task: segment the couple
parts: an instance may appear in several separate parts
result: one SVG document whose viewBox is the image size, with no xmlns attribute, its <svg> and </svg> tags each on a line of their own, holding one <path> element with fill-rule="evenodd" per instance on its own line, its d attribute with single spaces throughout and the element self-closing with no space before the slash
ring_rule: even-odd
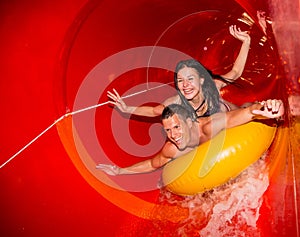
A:
<svg viewBox="0 0 300 237">
<path fill-rule="evenodd" d="M 253 120 L 279 118 L 284 114 L 284 107 L 281 100 L 267 100 L 259 103 L 255 103 L 247 107 L 234 110 L 225 113 L 223 112 L 216 113 L 210 116 L 198 118 L 194 120 L 192 115 L 184 106 L 177 104 L 172 104 L 164 108 L 161 119 L 164 130 L 167 134 L 168 140 L 164 145 L 161 151 L 157 155 L 150 159 L 140 162 L 128 167 L 122 168 L 114 165 L 100 164 L 95 167 L 110 175 L 119 175 L 145 173 L 155 171 L 173 159 L 183 155 L 194 149 L 198 146 L 216 136 L 218 133 L 227 128 L 231 128 L 237 126 L 247 123 Z"/>
<path fill-rule="evenodd" d="M 154 107 L 146 106 L 136 107 L 126 105 L 115 89 L 114 93 L 108 92 L 108 96 L 111 100 L 110 103 L 116 106 L 120 111 L 137 115 L 150 117 L 157 116 L 162 114 L 162 122 L 169 140 L 158 155 L 150 159 L 126 168 L 103 164 L 100 164 L 96 167 L 111 175 L 138 173 L 150 172 L 162 166 L 172 159 L 182 155 L 190 151 L 202 143 L 208 140 L 224 129 L 240 125 L 248 122 L 256 118 L 260 115 L 264 118 L 277 118 L 283 115 L 284 110 L 282 102 L 278 100 L 270 100 L 257 104 L 253 104 L 245 108 L 241 108 L 220 98 L 219 91 L 229 81 L 231 82 L 241 76 L 245 65 L 250 45 L 250 37 L 247 33 L 236 28 L 236 26 L 231 26 L 229 30 L 231 34 L 242 42 L 242 46 L 231 70 L 227 73 L 218 77 L 215 82 L 211 76 L 203 66 L 197 61 L 193 59 L 185 60 L 179 62 L 176 67 L 174 75 L 174 83 L 178 93 L 179 94 L 168 99 L 160 105 Z M 168 112 L 170 109 L 175 112 Z M 183 107 L 178 106 L 180 103 Z M 214 127 L 212 131 L 212 123 Z"/>
</svg>

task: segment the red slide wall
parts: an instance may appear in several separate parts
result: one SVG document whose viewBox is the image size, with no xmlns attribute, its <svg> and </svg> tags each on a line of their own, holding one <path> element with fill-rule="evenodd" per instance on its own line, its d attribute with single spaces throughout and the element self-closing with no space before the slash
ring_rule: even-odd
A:
<svg viewBox="0 0 300 237">
<path fill-rule="evenodd" d="M 54 0 L 50 1 L 14 0 L 0 2 L 0 46 L 1 70 L 0 88 L 2 116 L 0 126 L 1 135 L 0 146 L 0 173 L 1 203 L 0 236 L 160 236 L 176 236 L 177 221 L 186 215 L 184 210 L 156 205 L 160 192 L 151 181 L 159 178 L 159 174 L 136 178 L 132 186 L 133 177 L 113 180 L 126 188 L 124 192 L 103 183 L 112 181 L 95 170 L 91 171 L 92 164 L 103 162 L 102 155 L 118 165 L 129 165 L 149 155 L 147 148 L 150 142 L 149 152 L 159 148 L 163 140 L 158 127 L 150 126 L 160 120 L 134 118 L 130 121 L 107 105 L 106 91 L 115 88 L 122 94 L 129 95 L 127 103 L 158 103 L 174 93 L 172 86 L 165 88 L 160 85 L 172 83 L 172 71 L 176 61 L 186 55 L 193 57 L 215 73 L 221 74 L 230 68 L 241 44 L 227 33 L 229 25 L 235 24 L 251 33 L 251 48 L 245 70 L 238 82 L 241 87 L 229 86 L 222 92 L 224 97 L 238 104 L 245 102 L 273 98 L 282 98 L 287 106 L 287 113 L 283 127 L 275 140 L 270 161 L 270 185 L 264 196 L 257 224 L 260 236 L 299 236 L 299 143 L 299 67 L 299 57 L 292 52 L 299 44 L 295 39 L 299 28 L 299 2 L 290 5 L 291 9 L 283 8 L 291 19 L 287 19 L 278 6 L 282 2 L 258 0 L 203 1 L 189 0 L 181 2 L 168 0 L 114 1 Z M 91 152 L 93 162 L 80 159 L 82 152 L 75 141 L 77 136 L 71 128 L 70 116 L 61 116 L 96 104 L 101 104 L 82 120 L 77 120 L 83 132 L 80 137 Z M 257 21 L 256 10 L 264 10 L 274 23 L 269 25 L 265 36 Z M 127 126 L 135 144 L 130 152 L 122 150 L 127 134 L 122 125 Z M 165 217 L 170 223 L 169 227 L 159 224 Z M 89 84 L 89 79 L 97 77 L 96 84 Z M 171 57 L 157 57 L 166 51 Z M 115 142 L 117 131 L 123 132 Z M 159 134 L 160 139 L 152 139 L 153 135 Z M 115 121 L 125 121 L 118 127 Z M 156 214 L 157 209 L 167 214 Z M 93 149 L 100 144 L 101 150 Z"/>
</svg>

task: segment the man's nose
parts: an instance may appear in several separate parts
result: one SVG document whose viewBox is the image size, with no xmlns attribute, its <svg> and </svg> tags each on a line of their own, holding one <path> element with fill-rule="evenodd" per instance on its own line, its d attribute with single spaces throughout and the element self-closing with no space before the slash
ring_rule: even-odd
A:
<svg viewBox="0 0 300 237">
<path fill-rule="evenodd" d="M 176 139 L 176 134 L 177 134 L 175 130 L 171 130 L 170 133 L 170 137 L 174 139 L 175 137 Z"/>
</svg>

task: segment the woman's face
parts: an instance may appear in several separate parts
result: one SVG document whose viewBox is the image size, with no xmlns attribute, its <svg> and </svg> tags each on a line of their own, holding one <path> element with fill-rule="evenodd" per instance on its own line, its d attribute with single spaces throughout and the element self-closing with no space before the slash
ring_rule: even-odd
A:
<svg viewBox="0 0 300 237">
<path fill-rule="evenodd" d="M 201 84 L 202 84 L 204 79 L 199 77 L 199 76 L 197 72 L 194 68 L 187 67 L 183 67 L 185 68 L 180 69 L 177 74 L 177 80 L 178 88 L 183 95 L 184 95 L 187 100 L 192 100 L 199 96 L 200 92 L 202 95 Z"/>
</svg>

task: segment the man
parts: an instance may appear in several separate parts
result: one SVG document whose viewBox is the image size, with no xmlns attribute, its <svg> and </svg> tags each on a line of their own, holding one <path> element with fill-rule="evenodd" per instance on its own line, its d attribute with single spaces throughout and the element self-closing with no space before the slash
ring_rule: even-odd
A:
<svg viewBox="0 0 300 237">
<path fill-rule="evenodd" d="M 280 118 L 284 113 L 284 107 L 281 100 L 268 100 L 260 103 L 255 103 L 245 108 L 242 108 L 224 113 L 217 113 L 207 117 L 203 117 L 199 118 L 195 121 L 192 120 L 192 117 L 183 106 L 176 104 L 169 105 L 164 110 L 162 114 L 162 124 L 168 138 L 168 140 L 163 147 L 159 154 L 152 158 L 135 164 L 129 167 L 121 168 L 114 165 L 100 164 L 95 167 L 100 169 L 110 175 L 121 175 L 128 174 L 145 173 L 153 171 L 163 166 L 171 160 L 189 152 L 201 144 L 207 141 L 215 136 L 224 129 L 230 128 L 244 124 L 256 119 Z"/>
</svg>

